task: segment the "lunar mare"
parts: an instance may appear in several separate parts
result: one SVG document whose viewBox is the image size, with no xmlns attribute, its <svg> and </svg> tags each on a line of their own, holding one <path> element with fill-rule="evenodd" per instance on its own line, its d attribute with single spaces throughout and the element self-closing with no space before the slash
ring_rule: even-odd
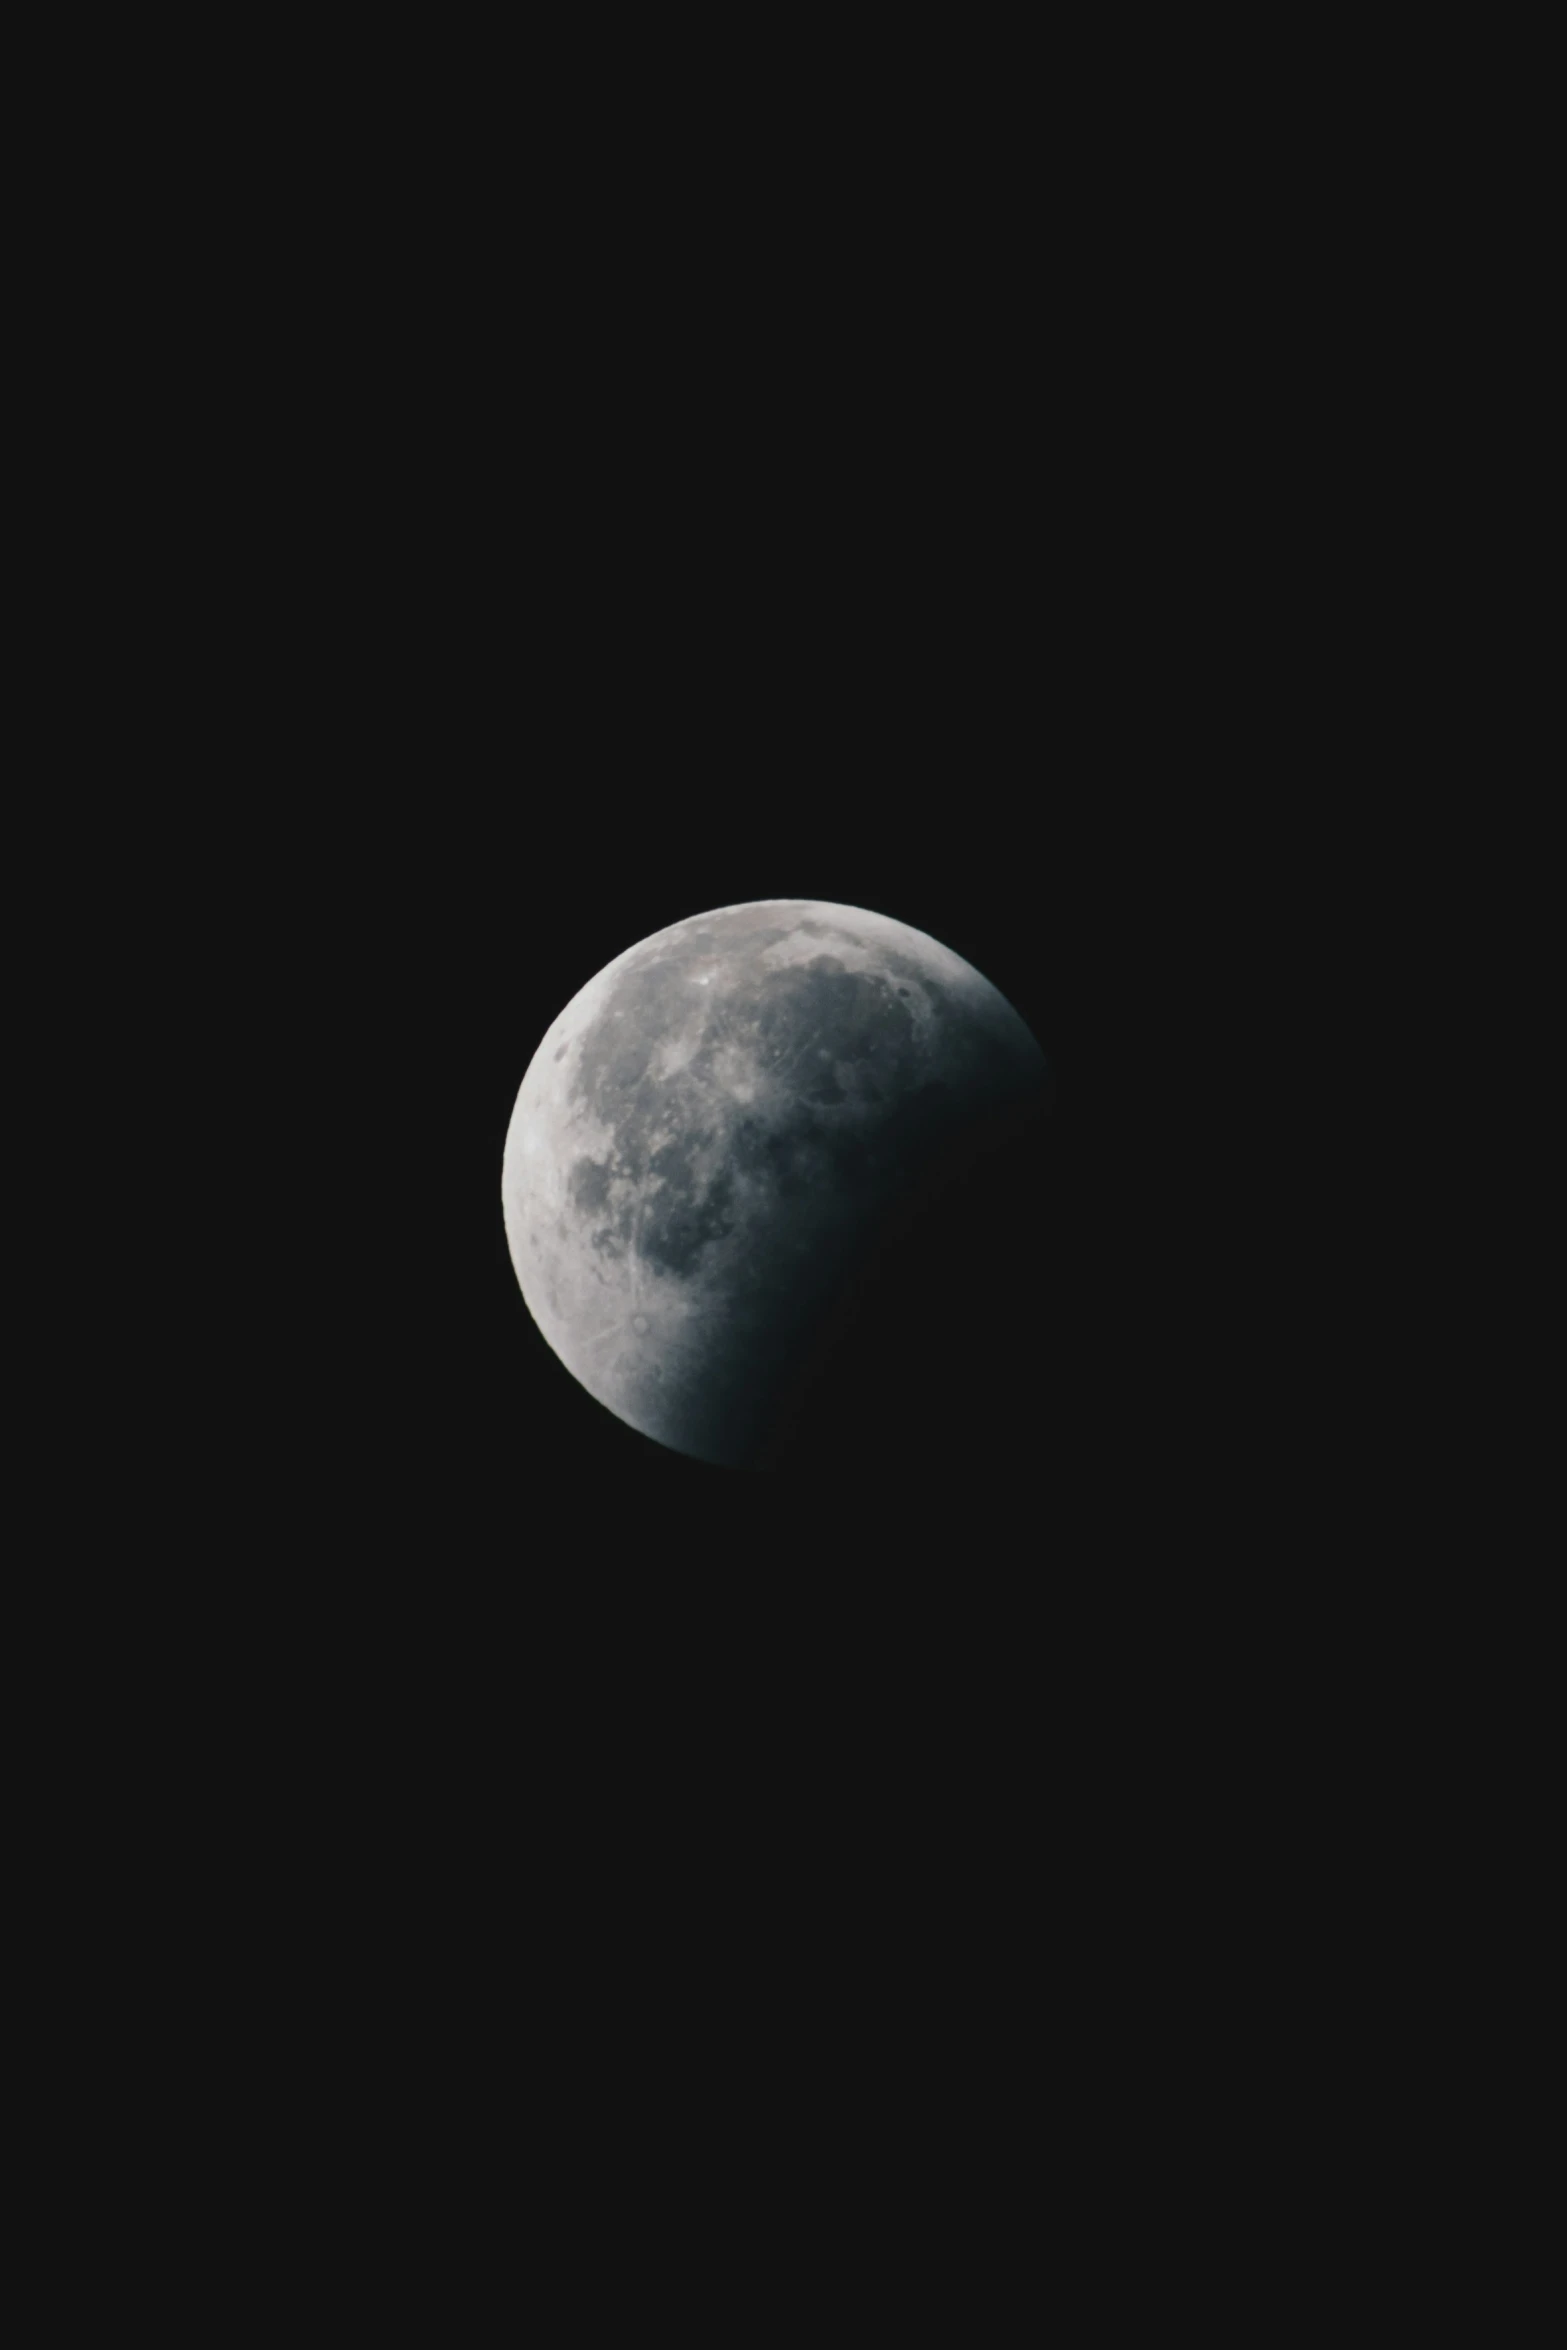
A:
<svg viewBox="0 0 1567 2350">
<path fill-rule="evenodd" d="M 974 967 L 927 935 L 875 912 L 806 900 L 766 900 L 692 916 L 639 942 L 593 977 L 553 1021 L 525 1073 L 505 1142 L 501 1192 L 509 1249 L 526 1305 L 550 1347 L 579 1382 L 620 1419 L 667 1446 L 712 1461 L 746 1466 L 765 1456 L 781 1407 L 845 1283 L 924 1170 L 993 1110 L 1044 1094 L 1045 1057 L 1016 1012 Z"/>
</svg>

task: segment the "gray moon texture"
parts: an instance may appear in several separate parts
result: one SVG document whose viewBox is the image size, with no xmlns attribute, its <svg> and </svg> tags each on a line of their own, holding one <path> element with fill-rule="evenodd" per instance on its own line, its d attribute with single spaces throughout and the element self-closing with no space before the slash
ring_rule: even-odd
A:
<svg viewBox="0 0 1567 2350">
<path fill-rule="evenodd" d="M 880 913 L 813 900 L 779 899 L 730 906 L 680 921 L 621 953 L 571 999 L 542 1038 L 522 1081 L 503 1149 L 502 1203 L 509 1250 L 526 1305 L 549 1347 L 579 1383 L 623 1422 L 682 1454 L 737 1467 L 757 1466 L 845 1286 L 926 1169 L 1007 1103 L 1042 1097 L 1049 1083 L 1043 1053 L 1016 1011 L 974 967 L 932 938 Z"/>
</svg>

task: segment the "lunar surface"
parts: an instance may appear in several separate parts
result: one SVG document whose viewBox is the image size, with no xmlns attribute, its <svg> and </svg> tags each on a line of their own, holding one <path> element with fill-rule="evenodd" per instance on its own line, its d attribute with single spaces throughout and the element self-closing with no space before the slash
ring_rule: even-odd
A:
<svg viewBox="0 0 1567 2350">
<path fill-rule="evenodd" d="M 843 1303 L 977 1137 L 1048 1093 L 1045 1058 L 1018 1014 L 976 969 L 931 938 L 879 913 L 807 900 L 770 900 L 719 909 L 661 930 L 609 963 L 561 1012 L 540 1043 L 521 1085 L 505 1144 L 501 1195 L 510 1253 L 528 1310 L 559 1360 L 596 1399 L 630 1426 L 683 1454 L 738 1467 L 770 1465 L 843 1330 Z M 919 1283 L 918 1251 L 903 1278 Z"/>
</svg>

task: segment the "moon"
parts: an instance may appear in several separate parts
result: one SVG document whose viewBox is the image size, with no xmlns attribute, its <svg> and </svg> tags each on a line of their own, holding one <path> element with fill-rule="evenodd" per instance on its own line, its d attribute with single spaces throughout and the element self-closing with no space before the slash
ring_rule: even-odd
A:
<svg viewBox="0 0 1567 2350">
<path fill-rule="evenodd" d="M 729 906 L 682 920 L 632 946 L 591 979 L 557 1016 L 529 1062 L 506 1133 L 501 1198 L 509 1251 L 527 1308 L 553 1353 L 587 1391 L 630 1427 L 679 1452 L 733 1468 L 771 1465 L 865 1272 L 974 1139 L 1049 1093 L 1046 1059 L 1019 1014 L 975 968 L 931 937 L 880 913 L 818 901 L 779 899 Z"/>
</svg>

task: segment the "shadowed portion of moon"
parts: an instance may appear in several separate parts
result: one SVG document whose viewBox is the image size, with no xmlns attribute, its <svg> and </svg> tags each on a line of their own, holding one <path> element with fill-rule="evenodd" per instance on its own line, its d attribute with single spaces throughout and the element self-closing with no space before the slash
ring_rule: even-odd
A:
<svg viewBox="0 0 1567 2350">
<path fill-rule="evenodd" d="M 502 1200 L 511 1255 L 529 1310 L 562 1363 L 609 1410 L 660 1442 L 709 1461 L 752 1467 L 830 1452 L 864 1413 L 869 1383 L 952 1378 L 953 1310 L 1006 1281 L 1006 1229 L 983 1229 L 985 1173 L 1015 1159 L 1049 1095 L 1044 1057 L 1016 1013 L 976 970 L 934 940 L 876 913 L 810 901 L 764 901 L 691 918 L 638 944 L 587 984 L 553 1023 L 526 1072 L 506 1140 Z M 885 1360 L 892 1333 L 907 1361 Z"/>
</svg>

